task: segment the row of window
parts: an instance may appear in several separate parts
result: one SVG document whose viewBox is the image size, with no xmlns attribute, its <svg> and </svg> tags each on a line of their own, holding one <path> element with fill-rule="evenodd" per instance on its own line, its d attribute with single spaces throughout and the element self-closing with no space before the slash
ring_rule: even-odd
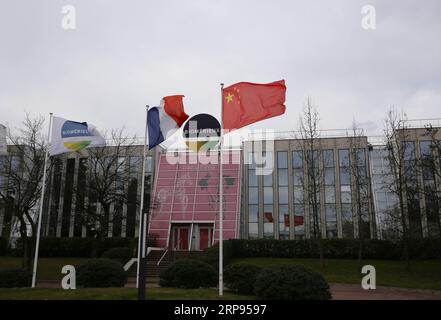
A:
<svg viewBox="0 0 441 320">
<path fill-rule="evenodd" d="M 305 209 L 309 205 L 305 203 L 305 180 L 304 163 L 311 165 L 309 169 L 316 170 L 317 186 L 317 206 L 313 206 L 309 203 L 310 208 L 316 207 L 318 217 L 320 217 L 320 191 L 319 176 L 323 174 L 324 203 L 327 238 L 337 237 L 337 213 L 336 198 L 334 150 L 324 150 L 320 152 L 316 151 L 305 155 L 300 151 L 292 151 L 293 197 L 294 223 L 290 221 L 289 205 L 288 160 L 288 151 L 280 151 L 276 153 L 278 202 L 279 239 L 289 239 L 290 226 L 294 226 L 294 234 L 296 239 L 305 238 L 305 226 L 304 221 Z M 339 154 L 339 161 L 341 204 L 344 236 L 349 237 L 353 236 L 351 180 L 349 168 L 350 160 L 349 149 L 340 149 Z M 256 171 L 255 155 L 251 153 L 247 156 L 250 164 L 248 168 L 248 203 L 249 213 L 248 236 L 254 238 L 258 237 L 259 207 L 259 187 Z M 270 238 L 274 238 L 274 197 L 273 176 L 268 169 L 269 174 L 263 176 L 263 219 L 263 235 Z M 357 149 L 354 153 L 359 173 L 366 175 L 366 155 L 364 149 Z M 272 153 L 263 153 L 263 159 L 271 162 Z M 311 233 L 315 225 L 312 212 L 310 217 Z M 316 221 L 320 230 L 320 218 Z M 321 161 L 322 167 L 318 168 Z"/>
</svg>

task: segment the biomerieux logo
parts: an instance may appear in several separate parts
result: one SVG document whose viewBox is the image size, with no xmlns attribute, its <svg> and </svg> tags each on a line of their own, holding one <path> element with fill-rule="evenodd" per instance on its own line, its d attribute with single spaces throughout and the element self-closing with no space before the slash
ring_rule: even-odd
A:
<svg viewBox="0 0 441 320">
<path fill-rule="evenodd" d="M 74 151 L 78 151 L 83 149 L 87 147 L 91 142 L 90 138 L 88 139 L 91 135 L 88 129 L 88 126 L 86 122 L 81 123 L 72 121 L 66 121 L 63 125 L 61 131 L 61 135 L 63 139 L 70 139 L 64 142 L 64 146 L 70 150 Z"/>
</svg>

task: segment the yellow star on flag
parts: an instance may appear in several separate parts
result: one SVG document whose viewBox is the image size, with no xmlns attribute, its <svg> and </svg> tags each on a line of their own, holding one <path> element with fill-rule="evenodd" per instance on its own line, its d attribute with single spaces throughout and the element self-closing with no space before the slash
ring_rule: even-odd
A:
<svg viewBox="0 0 441 320">
<path fill-rule="evenodd" d="M 226 97 L 226 102 L 228 103 L 233 101 L 233 99 L 234 95 L 230 93 L 228 93 L 228 95 Z"/>
</svg>

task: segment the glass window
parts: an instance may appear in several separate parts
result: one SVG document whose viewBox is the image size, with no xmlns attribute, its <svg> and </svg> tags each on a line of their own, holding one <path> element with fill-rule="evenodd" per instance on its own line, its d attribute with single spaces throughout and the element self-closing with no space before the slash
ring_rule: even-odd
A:
<svg viewBox="0 0 441 320">
<path fill-rule="evenodd" d="M 359 180 L 359 183 L 366 183 L 366 180 L 365 180 L 367 176 L 366 167 L 364 166 L 358 166 L 357 169 L 357 176 Z"/>
<path fill-rule="evenodd" d="M 293 182 L 295 186 L 303 186 L 304 184 L 304 174 L 303 170 L 294 170 L 293 177 L 294 182 Z"/>
<path fill-rule="evenodd" d="M 314 169 L 319 168 L 319 151 L 317 150 L 313 150 L 315 151 L 308 151 L 307 154 L 307 165 L 310 169 L 310 170 L 314 168 Z"/>
<path fill-rule="evenodd" d="M 136 174 L 138 171 L 138 167 L 140 163 L 140 157 L 136 156 L 131 156 L 129 162 L 130 160 L 129 166 L 130 164 L 130 171 L 132 174 Z"/>
<path fill-rule="evenodd" d="M 349 166 L 349 150 L 347 149 L 340 149 L 339 152 L 339 161 L 340 167 L 345 167 Z"/>
<path fill-rule="evenodd" d="M 258 204 L 258 188 L 256 187 L 250 187 L 249 190 L 249 196 L 248 203 L 251 204 Z"/>
<path fill-rule="evenodd" d="M 303 166 L 303 157 L 301 151 L 293 151 L 293 168 L 302 168 Z"/>
<path fill-rule="evenodd" d="M 264 205 L 264 222 L 273 222 L 274 218 L 273 211 L 273 205 Z"/>
<path fill-rule="evenodd" d="M 255 170 L 248 170 L 248 180 L 249 186 L 258 186 L 258 178 L 256 174 Z"/>
<path fill-rule="evenodd" d="M 335 179 L 334 168 L 325 168 L 324 177 L 325 178 L 324 181 L 325 185 L 334 185 L 335 183 Z"/>
<path fill-rule="evenodd" d="M 273 238 L 274 236 L 274 223 L 264 223 L 264 238 Z"/>
<path fill-rule="evenodd" d="M 277 154 L 278 168 L 288 168 L 288 156 L 287 152 L 283 151 L 278 151 Z"/>
<path fill-rule="evenodd" d="M 325 202 L 328 203 L 334 203 L 336 202 L 335 191 L 335 187 L 333 186 L 325 186 Z"/>
<path fill-rule="evenodd" d="M 258 223 L 249 223 L 249 238 L 256 239 L 254 238 L 258 238 Z"/>
<path fill-rule="evenodd" d="M 304 217 L 304 206 L 302 205 L 298 205 L 294 206 L 294 215 L 295 213 L 294 220 L 294 227 L 295 239 L 303 239 L 305 234 Z"/>
<path fill-rule="evenodd" d="M 145 170 L 146 174 L 148 171 L 148 173 L 152 172 L 153 167 L 152 164 L 152 158 L 151 156 L 147 156 L 145 159 Z"/>
<path fill-rule="evenodd" d="M 263 152 L 262 157 L 263 155 L 263 163 L 262 168 L 264 168 L 268 170 L 270 172 L 272 172 L 274 169 L 273 155 L 272 152 L 268 151 L 269 152 Z"/>
<path fill-rule="evenodd" d="M 256 153 L 254 152 L 249 152 L 248 155 L 248 162 L 247 160 L 248 168 L 251 169 L 255 169 L 256 167 Z"/>
<path fill-rule="evenodd" d="M 249 205 L 248 209 L 249 213 L 249 222 L 258 222 L 258 205 Z"/>
<path fill-rule="evenodd" d="M 272 172 L 271 174 L 263 175 L 263 182 L 264 186 L 272 186 L 273 184 L 273 179 Z"/>
<path fill-rule="evenodd" d="M 341 167 L 340 170 L 340 184 L 343 185 L 350 185 L 350 177 L 349 168 L 347 167 Z"/>
<path fill-rule="evenodd" d="M 431 141 L 421 141 L 420 144 L 420 152 L 422 156 L 431 156 L 432 154 L 431 145 Z"/>
<path fill-rule="evenodd" d="M 304 211 L 305 209 L 303 205 L 295 205 L 294 208 L 294 214 L 297 216 L 304 216 Z"/>
<path fill-rule="evenodd" d="M 356 149 L 355 153 L 356 161 L 356 165 L 359 166 L 365 166 L 366 164 L 365 154 L 365 150 L 363 149 Z"/>
<path fill-rule="evenodd" d="M 351 203 L 351 192 L 349 191 L 343 191 L 343 188 L 341 191 L 341 203 Z"/>
<path fill-rule="evenodd" d="M 415 147 L 414 142 L 405 142 L 403 143 L 404 153 L 404 159 L 407 160 L 411 160 L 415 159 Z"/>
<path fill-rule="evenodd" d="M 264 187 L 264 203 L 267 204 L 272 204 L 274 200 L 273 199 L 273 187 Z"/>
<path fill-rule="evenodd" d="M 304 192 L 303 188 L 294 188 L 294 203 L 303 203 L 304 201 Z"/>
<path fill-rule="evenodd" d="M 325 204 L 326 221 L 332 222 L 336 222 L 336 209 L 335 204 L 327 204 L 326 206 Z"/>
<path fill-rule="evenodd" d="M 333 150 L 324 150 L 323 152 L 324 166 L 325 168 L 329 168 L 334 167 L 334 155 Z"/>
<path fill-rule="evenodd" d="M 342 225 L 343 237 L 348 238 L 353 238 L 354 232 L 353 228 L 352 213 L 352 208 L 351 204 L 342 204 Z"/>
<path fill-rule="evenodd" d="M 288 204 L 288 187 L 279 187 L 279 204 Z"/>
<path fill-rule="evenodd" d="M 288 186 L 288 169 L 278 169 L 278 182 L 279 186 Z"/>
<path fill-rule="evenodd" d="M 279 231 L 280 239 L 289 239 L 290 218 L 289 213 L 288 205 L 279 205 Z"/>
</svg>

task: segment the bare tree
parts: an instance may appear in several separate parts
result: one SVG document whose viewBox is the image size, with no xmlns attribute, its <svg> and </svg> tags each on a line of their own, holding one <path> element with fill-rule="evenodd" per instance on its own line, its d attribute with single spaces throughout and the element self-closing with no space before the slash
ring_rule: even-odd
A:
<svg viewBox="0 0 441 320">
<path fill-rule="evenodd" d="M 393 106 L 388 112 L 386 116 L 384 133 L 386 146 L 388 150 L 388 162 L 390 167 L 390 171 L 393 175 L 393 183 L 389 185 L 390 192 L 396 195 L 398 200 L 398 205 L 396 210 L 390 210 L 388 219 L 392 224 L 398 226 L 396 231 L 402 240 L 403 244 L 403 256 L 409 268 L 409 242 L 411 231 L 408 212 L 414 208 L 409 208 L 409 201 L 411 206 L 418 198 L 418 185 L 416 175 L 415 161 L 412 160 L 415 156 L 414 152 L 408 143 L 408 134 L 406 130 L 406 123 L 407 117 L 404 112 L 398 112 Z"/>
<path fill-rule="evenodd" d="M 10 223 L 16 222 L 16 229 L 11 231 L 18 231 L 23 249 L 23 258 L 22 265 L 24 269 L 31 271 L 32 265 L 32 259 L 35 243 L 38 213 L 37 207 L 41 197 L 42 182 L 44 167 L 44 158 L 47 147 L 42 131 L 44 124 L 44 118 L 40 116 L 33 119 L 29 114 L 26 114 L 22 128 L 18 129 L 17 134 L 12 134 L 9 130 L 8 137 L 12 145 L 11 151 L 3 162 L 3 170 L 6 184 L 6 188 L 0 189 L 0 195 L 7 209 L 13 218 Z M 12 228 L 11 224 L 8 228 Z"/>
<path fill-rule="evenodd" d="M 122 219 L 122 205 L 129 203 L 129 192 L 125 189 L 131 187 L 131 184 L 137 184 L 137 177 L 139 165 L 141 158 L 135 145 L 136 137 L 127 135 L 124 128 L 116 130 L 111 130 L 109 139 L 106 139 L 109 145 L 105 147 L 88 148 L 88 156 L 87 160 L 88 172 L 85 177 L 85 184 L 88 190 L 88 201 L 84 201 L 82 208 L 76 208 L 77 214 L 76 222 L 87 227 L 88 233 L 97 238 L 103 238 L 107 236 L 109 231 L 109 224 Z M 135 199 L 137 206 L 139 200 Z M 100 211 L 97 207 L 98 203 L 100 207 Z M 77 189 L 75 193 L 81 192 Z"/>
<path fill-rule="evenodd" d="M 310 219 L 310 233 L 313 238 L 317 240 L 319 252 L 320 261 L 322 268 L 325 266 L 323 245 L 322 240 L 320 205 L 320 188 L 323 177 L 322 167 L 320 166 L 321 150 L 320 144 L 319 117 L 316 107 L 312 104 L 312 100 L 309 96 L 305 101 L 302 114 L 299 123 L 299 146 L 302 154 L 304 166 L 306 169 L 306 175 L 303 183 L 308 204 L 310 216 L 312 216 L 312 227 Z"/>
<path fill-rule="evenodd" d="M 355 213 L 354 217 L 357 223 L 359 247 L 358 252 L 358 262 L 359 268 L 361 271 L 362 265 L 363 247 L 365 238 L 369 237 L 369 223 L 366 230 L 366 224 L 369 220 L 370 186 L 369 176 L 367 172 L 366 161 L 366 154 L 363 131 L 357 127 L 355 120 L 354 119 L 352 127 L 352 132 L 349 138 L 348 136 L 350 153 L 349 166 L 349 173 L 354 189 L 352 193 L 355 205 Z"/>
</svg>

